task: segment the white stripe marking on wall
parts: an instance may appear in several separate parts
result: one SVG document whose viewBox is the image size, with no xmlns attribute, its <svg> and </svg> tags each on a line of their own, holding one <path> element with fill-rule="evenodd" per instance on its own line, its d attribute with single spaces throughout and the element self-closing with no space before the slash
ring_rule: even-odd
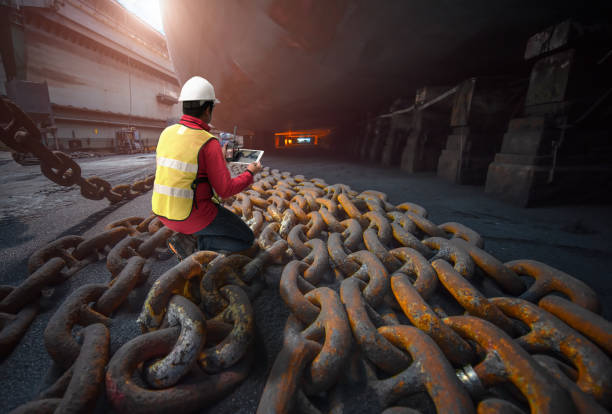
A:
<svg viewBox="0 0 612 414">
<path fill-rule="evenodd" d="M 154 184 L 154 192 L 155 192 L 169 196 L 176 197 L 192 199 L 193 197 L 193 191 L 189 189 L 177 188 L 158 184 Z"/>
<path fill-rule="evenodd" d="M 188 163 L 181 161 L 169 158 L 162 157 L 158 156 L 156 159 L 157 161 L 157 165 L 160 166 L 172 168 L 181 171 L 192 173 L 197 173 L 198 168 L 197 164 Z"/>
</svg>

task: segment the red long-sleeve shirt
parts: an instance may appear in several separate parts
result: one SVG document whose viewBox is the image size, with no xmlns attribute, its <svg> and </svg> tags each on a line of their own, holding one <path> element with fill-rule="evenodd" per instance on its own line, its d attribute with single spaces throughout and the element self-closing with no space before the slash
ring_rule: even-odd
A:
<svg viewBox="0 0 612 414">
<path fill-rule="evenodd" d="M 210 224 L 217 215 L 217 207 L 211 200 L 213 195 L 211 186 L 221 198 L 227 198 L 240 192 L 253 183 L 253 177 L 249 170 L 232 179 L 226 164 L 219 141 L 211 138 L 200 150 L 198 154 L 198 167 L 197 178 L 206 177 L 208 182 L 198 184 L 196 190 L 196 201 L 188 218 L 182 221 L 177 221 L 159 217 L 165 226 L 175 231 L 186 234 L 192 234 L 201 230 Z M 189 128 L 210 130 L 209 126 L 199 119 L 184 114 L 179 123 Z"/>
</svg>

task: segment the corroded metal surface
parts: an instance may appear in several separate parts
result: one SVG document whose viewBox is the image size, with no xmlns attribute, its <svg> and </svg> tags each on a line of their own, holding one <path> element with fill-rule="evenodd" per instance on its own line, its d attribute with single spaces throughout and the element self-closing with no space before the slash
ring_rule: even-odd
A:
<svg viewBox="0 0 612 414">
<path fill-rule="evenodd" d="M 573 277 L 541 263 L 522 260 L 504 264 L 483 249 L 483 241 L 476 231 L 454 222 L 436 226 L 427 216 L 425 209 L 413 203 L 391 204 L 385 194 L 371 189 L 359 193 L 346 186 L 264 169 L 250 190 L 225 201 L 225 206 L 241 215 L 257 236 L 254 247 L 242 253 L 225 256 L 215 252 L 196 252 L 158 277 L 148 292 L 138 319 L 143 334 L 120 346 L 108 363 L 104 393 L 117 412 L 195 412 L 222 398 L 248 376 L 257 332 L 252 302 L 266 288 L 278 293 L 291 313 L 285 325 L 282 348 L 268 374 L 257 411 L 261 413 L 330 412 L 342 414 L 343 398 L 340 388 L 363 382 L 385 412 L 413 412 L 413 394 L 425 391 L 437 412 L 518 412 L 528 404 L 532 412 L 599 412 L 611 406 L 610 322 L 595 314 L 600 305 L 594 292 Z M 150 277 L 150 268 L 172 232 L 153 216 L 147 218 L 131 217 L 108 224 L 105 231 L 89 239 L 69 235 L 45 246 L 30 258 L 30 275 L 17 287 L 0 287 L 0 352 L 7 355 L 33 320 L 42 291 L 67 279 L 91 263 L 106 257 L 109 285 L 86 285 L 75 290 L 55 312 L 43 335 L 50 356 L 65 373 L 35 401 L 18 408 L 16 412 L 47 412 L 61 406 L 87 411 L 101 389 L 101 369 L 108 359 L 108 326 L 130 293 Z M 528 290 L 520 276 L 536 279 Z M 571 301 L 545 294 L 556 291 L 565 294 Z M 523 297 L 486 297 L 492 292 Z M 508 383 L 513 384 L 505 394 L 497 392 Z M 88 385 L 77 390 L 75 384 L 84 379 Z M 276 276 L 266 273 L 270 265 Z M 546 351 L 548 356 L 530 355 Z"/>
</svg>

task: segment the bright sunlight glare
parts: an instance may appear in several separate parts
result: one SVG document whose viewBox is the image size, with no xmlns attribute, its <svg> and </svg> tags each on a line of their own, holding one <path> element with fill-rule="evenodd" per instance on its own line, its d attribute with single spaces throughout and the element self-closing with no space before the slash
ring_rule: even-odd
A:
<svg viewBox="0 0 612 414">
<path fill-rule="evenodd" d="M 159 0 L 116 0 L 128 10 L 133 13 L 146 22 L 159 32 L 164 33 L 160 11 Z"/>
</svg>

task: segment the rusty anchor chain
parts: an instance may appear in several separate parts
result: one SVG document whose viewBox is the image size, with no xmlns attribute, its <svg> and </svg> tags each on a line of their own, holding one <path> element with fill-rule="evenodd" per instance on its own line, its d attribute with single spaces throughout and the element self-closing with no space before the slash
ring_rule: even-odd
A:
<svg viewBox="0 0 612 414">
<path fill-rule="evenodd" d="M 577 279 L 550 266 L 529 260 L 515 260 L 505 264 L 484 250 L 484 239 L 474 230 L 455 221 L 436 225 L 422 206 L 410 202 L 392 205 L 385 194 L 371 189 L 359 193 L 349 187 L 267 168 L 257 175 L 251 189 L 225 201 L 225 206 L 240 215 L 256 234 L 256 246 L 246 255 L 223 255 L 213 252 L 196 252 L 157 278 L 148 293 L 138 320 L 142 334 L 122 345 L 114 355 L 100 351 L 103 362 L 92 361 L 83 348 L 102 333 L 131 290 L 143 283 L 171 232 L 155 218 L 127 218 L 108 225 L 103 233 L 86 240 L 75 236 L 59 239 L 32 255 L 28 265 L 30 276 L 17 287 L 0 287 L 0 350 L 7 353 L 16 342 L 11 333 L 24 330 L 35 315 L 40 294 L 105 256 L 110 276 L 109 285 L 85 285 L 71 293 L 47 325 L 45 340 L 52 359 L 66 370 L 53 386 L 14 412 L 73 406 L 84 412 L 103 390 L 117 412 L 198 411 L 229 393 L 248 376 L 253 356 L 253 339 L 257 331 L 251 302 L 265 287 L 276 289 L 291 313 L 285 324 L 282 347 L 271 368 L 257 408 L 258 413 L 320 412 L 321 400 L 329 401 L 325 408 L 341 414 L 343 405 L 336 386 L 352 375 L 359 375 L 385 414 L 417 412 L 408 406 L 413 395 L 425 392 L 437 412 L 485 413 L 500 412 L 603 412 L 610 407 L 610 322 L 597 314 L 600 308 L 596 293 Z M 76 394 L 73 375 L 86 364 L 92 364 L 92 393 Z M 97 364 L 108 365 L 102 385 Z M 82 326 L 81 337 L 73 335 L 73 326 Z M 270 265 L 279 271 L 276 276 L 266 273 Z M 361 361 L 362 371 L 352 369 Z M 551 294 L 564 294 L 569 300 Z"/>
<path fill-rule="evenodd" d="M 63 152 L 50 150 L 43 145 L 40 131 L 30 117 L 26 114 L 14 103 L 6 98 L 2 98 L 0 104 L 0 118 L 9 121 L 0 126 L 0 140 L 10 148 L 15 153 L 23 155 L 27 153 L 33 154 L 40 162 L 41 172 L 49 179 L 59 185 L 69 187 L 75 185 L 79 186 L 83 197 L 93 200 L 100 200 L 105 198 L 112 204 L 128 199 L 132 199 L 153 189 L 154 175 L 150 175 L 131 184 L 124 184 L 113 186 L 107 181 L 96 176 L 86 178 L 82 176 L 80 166 L 67 154 Z"/>
</svg>

